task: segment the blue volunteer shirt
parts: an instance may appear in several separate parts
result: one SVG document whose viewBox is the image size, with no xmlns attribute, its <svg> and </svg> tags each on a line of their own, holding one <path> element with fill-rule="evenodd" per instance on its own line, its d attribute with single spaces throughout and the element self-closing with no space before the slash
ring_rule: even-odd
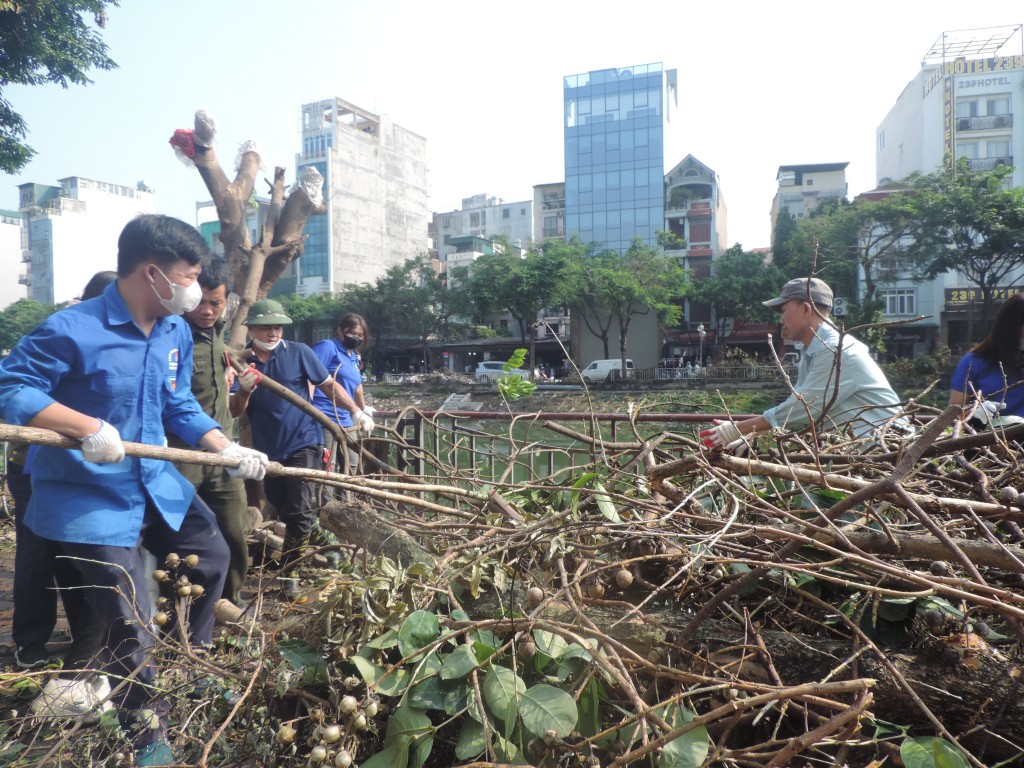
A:
<svg viewBox="0 0 1024 768">
<path fill-rule="evenodd" d="M 123 440 L 154 445 L 166 445 L 165 429 L 195 446 L 203 435 L 220 425 L 204 413 L 191 393 L 192 339 L 183 317 L 159 318 L 148 338 L 134 322 L 114 282 L 98 297 L 57 312 L 27 334 L 0 364 L 0 399 L 4 421 L 24 426 L 53 402 L 104 420 L 117 428 Z M 28 527 L 42 537 L 58 541 L 117 546 L 135 546 L 149 501 L 172 529 L 178 530 L 194 495 L 194 488 L 168 461 L 128 458 L 114 465 L 85 462 L 81 451 L 39 447 L 32 460 L 33 495 L 25 517 Z"/>
<path fill-rule="evenodd" d="M 966 393 L 965 403 L 969 404 L 977 395 L 983 399 L 1006 403 L 1000 415 L 1024 416 L 1024 382 L 1014 379 L 1013 374 L 1006 375 L 999 362 L 969 352 L 959 361 L 951 380 L 951 390 Z"/>
<path fill-rule="evenodd" d="M 274 461 L 283 461 L 303 447 L 323 444 L 322 427 L 314 419 L 282 398 L 257 386 L 250 396 L 247 407 L 252 429 L 253 446 Z M 310 402 L 309 385 L 319 386 L 330 378 L 330 374 L 308 346 L 298 342 L 282 340 L 276 349 L 272 351 L 266 363 L 262 362 L 250 346 L 248 362 L 253 363 L 260 372 Z M 237 381 L 232 390 L 237 391 Z"/>
<path fill-rule="evenodd" d="M 326 369 L 354 400 L 355 391 L 362 385 L 362 376 L 359 366 L 359 359 L 356 351 L 348 350 L 338 339 L 327 339 L 316 344 L 313 348 L 314 353 Z M 320 390 L 315 390 L 313 397 L 313 403 L 319 410 L 341 426 L 346 427 L 354 426 L 350 412 L 339 404 L 335 404 L 332 399 L 323 394 Z"/>
</svg>

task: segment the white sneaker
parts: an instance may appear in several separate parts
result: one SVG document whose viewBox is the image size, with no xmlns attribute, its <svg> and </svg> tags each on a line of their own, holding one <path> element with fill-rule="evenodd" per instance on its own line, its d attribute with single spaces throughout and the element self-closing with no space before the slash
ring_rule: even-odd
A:
<svg viewBox="0 0 1024 768">
<path fill-rule="evenodd" d="M 99 721 L 100 715 L 113 707 L 110 701 L 100 701 L 110 694 L 111 689 L 105 676 L 100 675 L 84 679 L 76 678 L 55 678 L 48 681 L 43 687 L 39 695 L 30 705 L 30 712 L 34 717 L 65 718 L 80 718 L 84 724 L 93 724 Z"/>
</svg>

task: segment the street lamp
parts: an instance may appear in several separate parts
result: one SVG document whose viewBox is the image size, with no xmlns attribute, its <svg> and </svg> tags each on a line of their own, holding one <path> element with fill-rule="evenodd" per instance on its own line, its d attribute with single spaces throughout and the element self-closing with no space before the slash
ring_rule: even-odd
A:
<svg viewBox="0 0 1024 768">
<path fill-rule="evenodd" d="M 700 342 L 699 349 L 699 354 L 698 365 L 703 373 L 703 366 L 704 360 L 703 355 L 704 341 L 706 334 L 706 330 L 703 324 L 701 322 L 697 327 Z"/>
</svg>

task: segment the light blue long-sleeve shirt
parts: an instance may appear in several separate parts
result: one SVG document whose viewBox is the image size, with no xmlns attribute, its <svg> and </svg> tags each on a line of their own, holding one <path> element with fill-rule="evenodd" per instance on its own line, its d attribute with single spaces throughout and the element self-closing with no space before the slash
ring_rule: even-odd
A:
<svg viewBox="0 0 1024 768">
<path fill-rule="evenodd" d="M 166 429 L 193 445 L 218 424 L 201 410 L 191 391 L 192 339 L 184 317 L 159 318 L 148 337 L 134 322 L 114 283 L 99 297 L 57 312 L 24 337 L 0 364 L 0 412 L 5 422 L 23 426 L 55 402 L 112 424 L 126 441 L 164 446 Z M 32 462 L 33 492 L 25 522 L 36 534 L 52 540 L 118 546 L 135 546 L 147 505 L 150 501 L 172 529 L 178 530 L 194 495 L 194 488 L 168 461 L 128 458 L 118 463 L 98 464 L 85 461 L 81 451 L 40 447 Z"/>
<path fill-rule="evenodd" d="M 839 338 L 838 329 L 824 321 L 803 351 L 798 368 L 795 392 L 780 404 L 764 412 L 763 416 L 771 426 L 794 430 L 804 427 L 817 420 L 835 395 L 835 401 L 828 407 L 824 424 L 825 429 L 841 429 L 847 426 L 854 436 L 863 437 L 899 415 L 899 399 L 864 343 L 848 335 L 844 335 L 838 375 L 839 383 L 836 394 L 837 365 L 836 361 Z"/>
</svg>

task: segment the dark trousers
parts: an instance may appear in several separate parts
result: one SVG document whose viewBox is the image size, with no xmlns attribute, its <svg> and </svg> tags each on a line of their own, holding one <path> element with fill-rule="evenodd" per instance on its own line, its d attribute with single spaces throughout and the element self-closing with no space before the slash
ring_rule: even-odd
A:
<svg viewBox="0 0 1024 768">
<path fill-rule="evenodd" d="M 175 465 L 183 475 L 196 486 L 198 496 L 207 504 L 212 511 L 229 550 L 230 560 L 222 596 L 238 605 L 250 562 L 245 532 L 245 523 L 247 511 L 247 501 L 244 483 L 241 478 L 232 477 L 221 467 L 193 465 Z"/>
<path fill-rule="evenodd" d="M 153 507 L 147 508 L 137 545 L 128 547 L 60 542 L 61 550 L 77 570 L 83 583 L 89 586 L 83 590 L 103 642 L 97 664 L 112 676 L 112 686 L 138 669 L 138 673 L 122 693 L 120 706 L 127 719 L 145 707 L 161 714 L 167 707 L 151 689 L 156 676 L 152 658 L 154 635 L 150 628 L 148 585 L 153 576 L 144 566 L 143 547 L 153 553 L 162 569 L 167 553 L 176 552 L 182 560 L 192 553 L 200 559 L 195 568 L 180 567 L 177 573 L 187 575 L 191 583 L 203 585 L 203 597 L 193 598 L 186 618 L 189 638 L 194 645 L 211 643 L 214 623 L 213 605 L 222 592 L 229 555 L 227 546 L 209 507 L 196 496 L 179 530 L 173 531 Z"/>
<path fill-rule="evenodd" d="M 57 620 L 57 597 L 59 588 L 67 619 L 72 628 L 88 626 L 88 606 L 80 588 L 82 583 L 77 570 L 65 560 L 56 558 L 60 548 L 53 543 L 40 537 L 25 525 L 24 521 L 31 495 L 31 478 L 18 463 L 8 462 L 7 483 L 14 501 L 16 547 L 13 597 L 14 607 L 12 637 L 16 646 L 45 645 L 50 638 Z M 98 648 L 88 640 L 85 631 L 73 632 L 73 642 L 69 658 L 75 656 L 91 656 Z"/>
<path fill-rule="evenodd" d="M 318 517 L 317 484 L 311 481 L 291 477 L 267 476 L 264 480 L 264 487 L 267 498 L 273 504 L 286 528 L 286 546 L 295 546 L 308 539 L 311 530 Z M 303 447 L 280 462 L 283 466 L 310 469 L 322 469 L 323 446 L 317 445 Z"/>
</svg>

